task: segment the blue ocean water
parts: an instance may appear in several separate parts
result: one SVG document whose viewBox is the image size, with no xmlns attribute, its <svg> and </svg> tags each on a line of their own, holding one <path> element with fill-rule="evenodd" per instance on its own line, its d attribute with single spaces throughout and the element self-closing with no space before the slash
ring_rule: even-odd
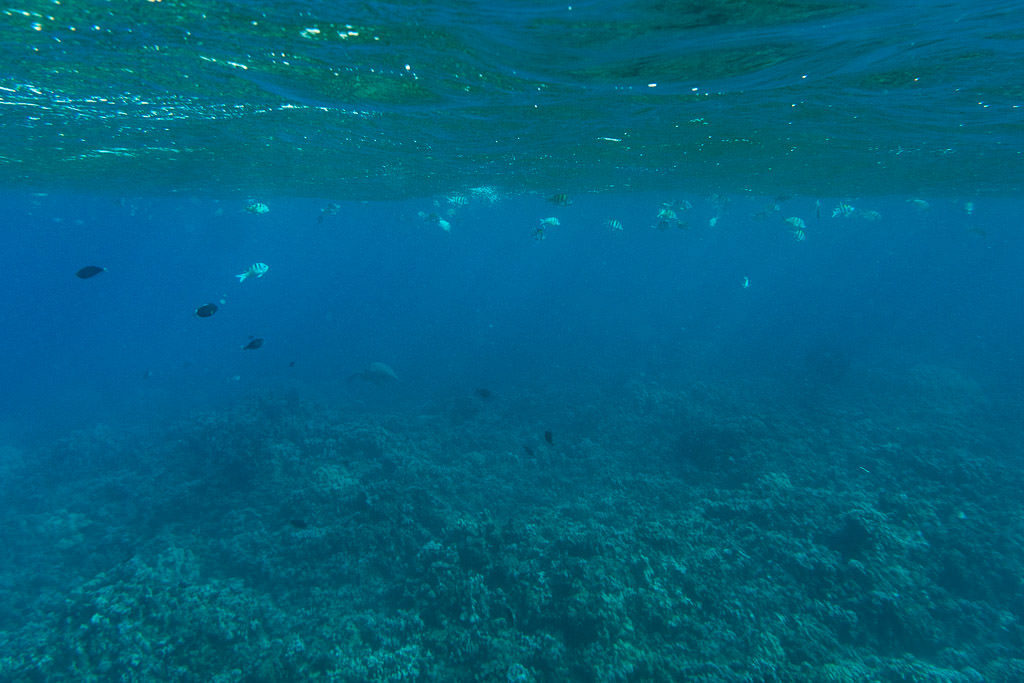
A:
<svg viewBox="0 0 1024 683">
<path fill-rule="evenodd" d="M 426 397 L 479 383 L 525 387 L 544 381 L 611 381 L 631 373 L 666 372 L 676 380 L 760 373 L 800 376 L 803 355 L 822 345 L 833 346 L 854 362 L 891 368 L 930 363 L 947 365 L 1011 389 L 1022 377 L 1018 345 L 1022 329 L 1016 282 L 1022 251 L 1011 200 L 984 200 L 969 216 L 958 201 L 936 198 L 924 210 L 897 196 L 858 200 L 881 218 L 830 217 L 838 199 L 740 197 L 724 205 L 698 196 L 684 215 L 689 227 L 656 228 L 663 195 L 580 196 L 567 206 L 554 206 L 539 196 L 515 197 L 453 208 L 448 233 L 417 214 L 436 212 L 430 199 L 388 203 L 340 203 L 336 215 L 320 215 L 327 202 L 279 198 L 267 215 L 253 215 L 238 201 L 108 198 L 58 194 L 32 197 L 9 195 L 3 210 L 13 228 L 4 234 L 10 281 L 17 286 L 4 300 L 5 411 L 26 420 L 119 414 L 123 409 L 223 401 L 252 392 L 294 388 L 328 396 L 348 393 L 345 377 L 380 358 L 402 368 L 405 387 Z M 239 283 L 234 276 L 256 261 L 271 265 L 266 277 Z M 796 240 L 784 218 L 806 216 L 806 240 Z M 91 280 L 73 278 L 79 266 L 96 263 L 108 270 Z M 551 213 L 561 222 L 538 241 L 534 227 Z M 221 310 L 209 319 L 195 317 L 195 307 L 217 301 Z M 251 335 L 267 339 L 259 353 L 239 352 Z M 609 229 L 610 219 L 622 221 L 622 231 Z"/>
<path fill-rule="evenodd" d="M 1024 310 L 1021 306 L 1021 14 L 1016 3 L 505 3 L 162 2 L 29 4 L 0 15 L 0 126 L 0 248 L 5 276 L 0 321 L 0 680 L 347 681 L 1024 681 L 1023 500 Z M 236 277 L 262 263 L 263 276 Z"/>
</svg>

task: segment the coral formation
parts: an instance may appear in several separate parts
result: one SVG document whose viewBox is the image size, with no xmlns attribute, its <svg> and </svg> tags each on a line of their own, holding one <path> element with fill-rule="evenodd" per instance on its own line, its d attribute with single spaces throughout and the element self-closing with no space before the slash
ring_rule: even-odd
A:
<svg viewBox="0 0 1024 683">
<path fill-rule="evenodd" d="M 521 411 L 521 398 L 505 395 L 453 420 L 458 400 L 415 415 L 362 412 L 262 398 L 227 412 L 205 414 L 156 431 L 102 428 L 67 435 L 29 457 L 9 458 L 0 509 L 0 677 L 5 680 L 332 681 L 470 680 L 491 681 L 706 681 L 1017 680 L 1024 674 L 1024 597 L 1020 461 L 1004 428 L 987 430 L 985 400 L 939 399 L 951 378 L 919 369 L 906 383 L 925 386 L 943 421 L 939 430 L 930 411 L 900 405 L 901 391 L 871 391 L 874 401 L 825 403 L 814 420 L 778 401 L 772 408 L 749 387 L 695 385 L 672 389 L 641 381 L 582 400 L 551 394 L 530 400 L 566 407 L 540 416 Z M 554 423 L 559 437 L 548 444 L 539 437 Z"/>
</svg>

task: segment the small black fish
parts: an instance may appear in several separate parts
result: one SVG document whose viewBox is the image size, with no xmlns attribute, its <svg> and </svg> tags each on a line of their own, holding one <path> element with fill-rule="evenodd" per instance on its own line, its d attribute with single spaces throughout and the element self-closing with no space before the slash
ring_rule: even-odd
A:
<svg viewBox="0 0 1024 683">
<path fill-rule="evenodd" d="M 557 193 L 548 197 L 547 201 L 553 204 L 560 206 L 567 206 L 572 203 L 570 197 L 565 193 Z"/>
<path fill-rule="evenodd" d="M 295 366 L 295 362 L 294 360 L 289 362 L 289 366 L 290 368 Z"/>
<path fill-rule="evenodd" d="M 289 524 L 293 527 L 297 529 L 305 529 L 309 527 L 306 521 L 301 519 L 290 519 Z"/>
<path fill-rule="evenodd" d="M 493 396 L 493 392 L 486 388 L 481 387 L 474 390 L 474 394 L 479 398 L 483 400 L 490 400 Z"/>
<path fill-rule="evenodd" d="M 75 273 L 78 278 L 83 279 L 87 279 L 105 271 L 106 269 L 98 266 L 90 265 L 80 269 Z"/>
<path fill-rule="evenodd" d="M 531 446 L 527 445 L 523 445 L 523 448 L 527 455 L 532 458 L 535 457 L 535 452 L 533 448 Z"/>
<path fill-rule="evenodd" d="M 254 337 L 244 346 L 241 348 L 244 350 L 254 350 L 258 349 L 263 345 L 264 339 L 262 338 Z"/>
<path fill-rule="evenodd" d="M 216 313 L 218 309 L 217 305 L 213 303 L 207 303 L 195 309 L 195 315 L 202 318 L 210 317 Z"/>
<path fill-rule="evenodd" d="M 551 431 L 545 431 L 544 434 L 544 438 L 546 442 L 550 445 L 553 445 L 553 435 Z"/>
</svg>

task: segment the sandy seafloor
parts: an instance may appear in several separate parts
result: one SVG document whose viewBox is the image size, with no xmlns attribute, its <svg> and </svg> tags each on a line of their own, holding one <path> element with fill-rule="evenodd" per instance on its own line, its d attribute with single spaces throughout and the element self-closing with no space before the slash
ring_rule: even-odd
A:
<svg viewBox="0 0 1024 683">
<path fill-rule="evenodd" d="M 783 390 L 767 381 L 696 381 L 669 387 L 641 374 L 613 385 L 457 396 L 408 412 L 386 411 L 387 400 L 343 407 L 310 403 L 287 394 L 251 396 L 230 411 L 200 412 L 156 427 L 104 424 L 5 453 L 0 506 L 0 679 L 7 681 L 75 680 L 180 681 L 380 680 L 581 681 L 1024 681 L 1024 523 L 1019 429 L 1010 417 L 1021 408 L 946 367 L 916 366 L 894 375 L 864 369 L 834 383 Z"/>
</svg>

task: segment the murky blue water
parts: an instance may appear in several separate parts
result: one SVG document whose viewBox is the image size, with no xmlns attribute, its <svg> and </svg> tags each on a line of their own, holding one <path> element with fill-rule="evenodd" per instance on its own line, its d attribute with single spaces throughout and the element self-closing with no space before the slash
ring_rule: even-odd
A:
<svg viewBox="0 0 1024 683">
<path fill-rule="evenodd" d="M 783 377 L 809 349 L 826 343 L 867 364 L 943 363 L 977 372 L 992 381 L 1019 381 L 1021 316 L 1015 293 L 1022 248 L 1011 201 L 981 200 L 969 216 L 960 201 L 934 197 L 926 209 L 898 197 L 860 198 L 851 217 L 830 217 L 838 199 L 735 197 L 719 201 L 693 196 L 691 209 L 678 210 L 687 227 L 656 228 L 664 200 L 686 195 L 580 196 L 564 207 L 530 195 L 454 206 L 446 199 L 340 205 L 335 216 L 322 213 L 327 204 L 278 198 L 267 215 L 252 215 L 238 201 L 130 199 L 123 202 L 59 195 L 7 198 L 5 213 L 12 228 L 3 235 L 11 295 L 4 299 L 5 408 L 24 415 L 63 414 L 62 403 L 91 412 L 186 401 L 229 400 L 240 393 L 296 386 L 326 396 L 345 390 L 343 378 L 377 358 L 402 368 L 411 393 L 478 383 L 516 383 L 585 377 L 601 380 L 659 368 L 702 376 L 767 371 Z M 257 261 L 270 265 L 266 276 L 239 283 L 235 276 Z M 73 273 L 87 263 L 108 269 L 90 280 L 76 279 Z M 258 353 L 239 352 L 251 335 L 267 340 Z M 211 301 L 220 307 L 215 317 L 198 318 L 194 309 Z M 539 221 L 552 215 L 561 222 L 537 239 Z M 806 224 L 800 241 L 786 218 L 801 218 Z M 429 215 L 447 215 L 447 233 Z"/>
</svg>

